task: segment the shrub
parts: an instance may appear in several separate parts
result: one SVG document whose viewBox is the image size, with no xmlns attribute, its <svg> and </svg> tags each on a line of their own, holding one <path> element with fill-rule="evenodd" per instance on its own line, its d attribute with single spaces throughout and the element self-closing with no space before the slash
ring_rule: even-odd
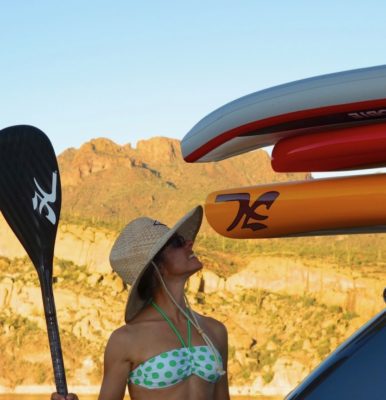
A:
<svg viewBox="0 0 386 400">
<path fill-rule="evenodd" d="M 358 317 L 359 315 L 354 312 L 350 312 L 348 311 L 343 314 L 343 319 L 346 320 L 350 320 Z"/>
<path fill-rule="evenodd" d="M 273 380 L 274 374 L 272 371 L 267 371 L 269 372 L 264 373 L 262 377 L 265 383 L 267 384 Z"/>
</svg>

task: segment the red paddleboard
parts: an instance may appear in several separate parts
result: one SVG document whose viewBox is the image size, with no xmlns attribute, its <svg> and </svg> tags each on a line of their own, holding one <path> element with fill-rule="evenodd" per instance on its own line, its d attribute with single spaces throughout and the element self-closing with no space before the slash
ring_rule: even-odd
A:
<svg viewBox="0 0 386 400">
<path fill-rule="evenodd" d="M 386 166 L 386 123 L 380 123 L 378 124 L 365 125 L 352 128 L 340 129 L 306 135 L 294 136 L 282 139 L 275 146 L 272 153 L 272 168 L 278 172 L 316 172 L 371 168 Z"/>
</svg>

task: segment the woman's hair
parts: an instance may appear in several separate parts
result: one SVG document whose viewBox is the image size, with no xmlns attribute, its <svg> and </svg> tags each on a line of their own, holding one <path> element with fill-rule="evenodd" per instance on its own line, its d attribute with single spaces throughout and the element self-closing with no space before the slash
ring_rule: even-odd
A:
<svg viewBox="0 0 386 400">
<path fill-rule="evenodd" d="M 159 280 L 154 268 L 154 265 L 151 263 L 148 267 L 139 281 L 137 290 L 139 295 L 142 300 L 148 300 L 152 298 L 154 294 L 155 289 L 159 286 Z M 163 249 L 161 249 L 152 260 L 158 267 L 162 261 L 163 257 L 162 252 L 163 254 Z"/>
<path fill-rule="evenodd" d="M 140 280 L 138 286 L 137 290 L 139 295 L 142 300 L 148 300 L 152 298 L 154 294 L 154 290 L 158 287 L 159 283 L 159 279 L 154 269 L 153 263 L 150 264 L 146 270 Z M 163 261 L 164 255 L 164 251 L 166 247 L 171 246 L 177 248 L 185 246 L 186 241 L 182 235 L 176 232 L 175 232 L 158 252 L 154 257 L 152 261 L 159 267 Z"/>
</svg>

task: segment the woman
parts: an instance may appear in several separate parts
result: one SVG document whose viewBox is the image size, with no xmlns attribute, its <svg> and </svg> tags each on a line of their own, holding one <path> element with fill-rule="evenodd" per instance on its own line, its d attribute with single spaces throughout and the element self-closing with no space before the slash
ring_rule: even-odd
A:
<svg viewBox="0 0 386 400">
<path fill-rule="evenodd" d="M 193 252 L 192 247 L 202 221 L 203 208 L 199 206 L 187 214 L 171 229 L 159 222 L 145 217 L 138 218 L 127 225 L 114 244 L 110 256 L 111 266 L 131 288 L 125 312 L 126 324 L 113 332 L 106 347 L 104 365 L 104 375 L 99 400 L 123 400 L 127 384 L 131 400 L 229 400 L 229 393 L 227 375 L 227 331 L 223 324 L 214 319 L 200 315 L 192 311 L 184 293 L 184 289 L 187 279 L 202 268 L 202 264 Z M 64 399 L 55 393 L 51 400 Z"/>
</svg>

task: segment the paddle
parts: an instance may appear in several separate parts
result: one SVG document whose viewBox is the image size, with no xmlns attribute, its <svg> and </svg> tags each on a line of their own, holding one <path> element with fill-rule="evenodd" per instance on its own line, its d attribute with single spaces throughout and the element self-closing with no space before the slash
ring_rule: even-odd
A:
<svg viewBox="0 0 386 400">
<path fill-rule="evenodd" d="M 45 315 L 57 392 L 62 395 L 67 395 L 67 388 L 52 286 L 53 253 L 61 205 L 61 190 L 58 166 L 53 147 L 45 134 L 35 127 L 24 125 L 7 127 L 0 131 L 0 209 L 4 217 L 16 235 L 31 259 L 37 271 L 41 287 Z"/>
</svg>

